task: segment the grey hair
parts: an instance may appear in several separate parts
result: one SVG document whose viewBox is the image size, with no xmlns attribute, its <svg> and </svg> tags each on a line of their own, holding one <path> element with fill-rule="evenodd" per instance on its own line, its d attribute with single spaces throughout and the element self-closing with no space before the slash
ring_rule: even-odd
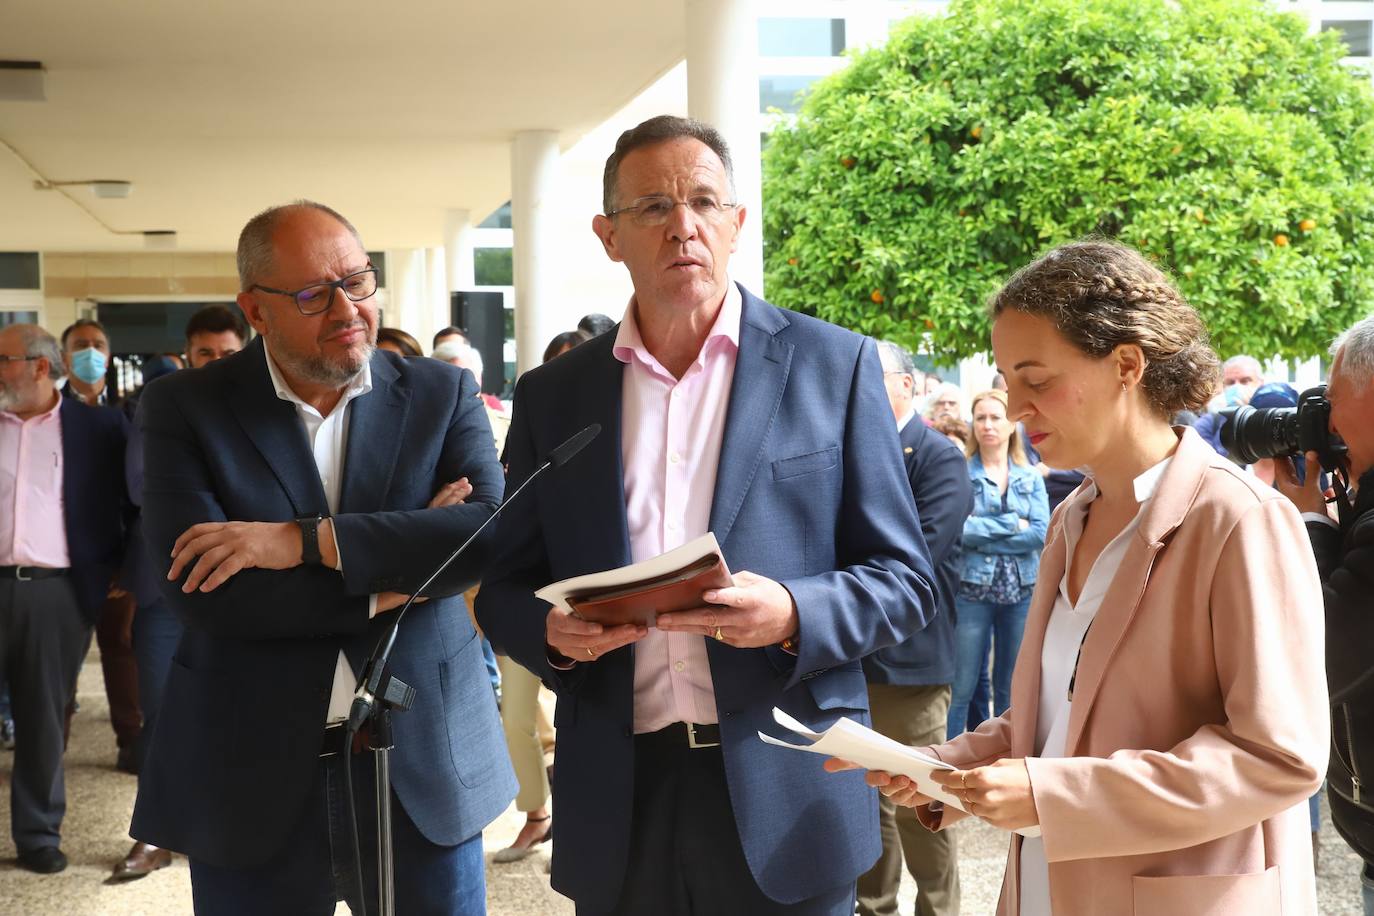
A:
<svg viewBox="0 0 1374 916">
<path fill-rule="evenodd" d="M 241 289 L 246 292 L 273 268 L 273 235 L 280 220 L 291 213 L 306 209 L 312 209 L 323 213 L 333 218 L 349 231 L 361 249 L 366 250 L 358 231 L 346 218 L 330 207 L 307 199 L 299 199 L 287 204 L 267 208 L 256 215 L 242 228 L 238 241 L 236 259 Z"/>
<path fill-rule="evenodd" d="M 468 369 L 480 383 L 483 372 L 483 362 L 480 352 L 470 344 L 455 340 L 445 342 L 434 349 L 432 353 L 432 358 L 448 362 L 454 360 L 458 360 L 462 367 Z"/>
<path fill-rule="evenodd" d="M 25 357 L 44 358 L 49 362 L 48 378 L 56 381 L 67 375 L 61 346 L 53 335 L 37 325 L 23 324 L 13 326 L 19 335 Z"/>
<path fill-rule="evenodd" d="M 1348 377 L 1354 386 L 1361 389 L 1368 388 L 1374 381 L 1374 315 L 1361 320 L 1339 336 L 1333 343 L 1330 350 L 1333 359 L 1340 355 L 1342 366 L 1342 373 Z"/>
<path fill-rule="evenodd" d="M 1253 366 L 1256 376 L 1262 377 L 1264 373 L 1262 364 L 1255 357 L 1243 354 L 1229 358 L 1222 365 L 1223 374 L 1228 369 L 1234 366 L 1246 365 L 1247 364 Z"/>
<path fill-rule="evenodd" d="M 890 341 L 880 340 L 876 344 L 884 372 L 897 372 L 911 376 L 914 381 L 916 371 L 913 359 L 906 349 Z"/>
<path fill-rule="evenodd" d="M 732 199 L 737 196 L 731 155 L 723 136 L 713 127 L 701 121 L 669 115 L 660 115 L 647 120 L 621 134 L 612 153 L 606 162 L 603 174 L 603 213 L 610 214 L 616 207 L 616 195 L 619 167 L 625 156 L 637 149 L 682 138 L 695 139 L 707 146 L 720 158 L 725 170 Z"/>
</svg>

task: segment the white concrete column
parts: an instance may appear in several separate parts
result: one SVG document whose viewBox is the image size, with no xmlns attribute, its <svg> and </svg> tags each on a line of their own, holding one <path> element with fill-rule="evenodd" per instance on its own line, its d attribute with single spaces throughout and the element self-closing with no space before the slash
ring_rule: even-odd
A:
<svg viewBox="0 0 1374 916">
<path fill-rule="evenodd" d="M 423 335 L 428 322 L 426 261 L 424 249 L 387 249 L 386 254 L 387 293 L 383 321 L 386 326 L 405 330 L 425 343 Z"/>
<path fill-rule="evenodd" d="M 420 328 L 424 333 L 413 332 L 427 353 L 434 334 L 440 329 L 449 325 L 451 312 L 447 268 L 446 247 L 431 247 L 425 249 L 426 273 L 426 308 Z"/>
<path fill-rule="evenodd" d="M 512 208 L 514 299 L 514 316 L 518 374 L 538 365 L 547 342 L 561 329 L 557 317 L 557 282 L 555 213 L 559 165 L 558 132 L 549 130 L 531 130 L 517 133 L 512 146 Z"/>
<path fill-rule="evenodd" d="M 747 208 L 746 222 L 730 264 L 731 277 L 756 294 L 763 295 L 762 221 L 757 16 L 754 0 L 684 0 L 686 19 L 686 51 L 689 116 L 713 126 L 723 134 L 732 154 L 738 201 Z"/>
<path fill-rule="evenodd" d="M 475 275 L 471 211 L 464 209 L 448 209 L 445 214 L 444 235 L 444 247 L 447 264 L 447 287 L 449 291 L 471 290 L 475 283 Z"/>
</svg>

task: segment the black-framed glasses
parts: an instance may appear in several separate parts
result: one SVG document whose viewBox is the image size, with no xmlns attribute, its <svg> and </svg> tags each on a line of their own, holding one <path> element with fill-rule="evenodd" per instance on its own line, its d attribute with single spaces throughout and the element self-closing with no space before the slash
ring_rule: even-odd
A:
<svg viewBox="0 0 1374 916">
<path fill-rule="evenodd" d="M 23 362 L 36 360 L 42 357 L 23 355 L 16 356 L 8 355 L 0 355 L 0 364 L 6 364 L 14 362 Z"/>
<path fill-rule="evenodd" d="M 370 267 L 334 281 L 312 285 L 293 291 L 271 288 L 258 284 L 253 285 L 248 289 L 291 297 L 304 317 L 320 314 L 328 310 L 332 302 L 335 289 L 341 290 L 348 299 L 355 302 L 364 300 L 376 294 L 378 283 L 376 268 Z"/>
<path fill-rule="evenodd" d="M 677 206 L 686 206 L 698 217 L 710 223 L 721 222 L 731 210 L 738 207 L 738 203 L 724 203 L 713 195 L 702 194 L 693 196 L 687 201 L 678 201 L 666 196 L 655 196 L 640 198 L 629 206 L 610 210 L 604 215 L 611 217 L 627 213 L 638 226 L 664 226 Z"/>
</svg>

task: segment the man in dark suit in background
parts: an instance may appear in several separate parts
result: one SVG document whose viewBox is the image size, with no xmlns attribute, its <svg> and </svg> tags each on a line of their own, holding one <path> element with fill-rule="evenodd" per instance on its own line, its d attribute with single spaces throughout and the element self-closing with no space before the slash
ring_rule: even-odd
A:
<svg viewBox="0 0 1374 916">
<path fill-rule="evenodd" d="M 878 856 L 877 802 L 861 779 L 828 777 L 816 757 L 763 744 L 757 730 L 778 730 L 770 711 L 777 705 L 811 726 L 826 727 L 841 715 L 868 721 L 861 657 L 907 638 L 933 615 L 930 569 L 871 340 L 765 303 L 729 280 L 726 268 L 745 214 L 735 201 L 728 151 L 715 129 L 665 115 L 623 133 L 605 169 L 604 212 L 593 223 L 608 255 L 628 268 L 636 292 L 618 332 L 604 334 L 520 378 L 507 446 L 512 487 L 527 477 L 547 450 L 594 421 L 603 431 L 574 462 L 542 479 L 502 520 L 499 558 L 482 584 L 477 616 L 493 643 L 558 691 L 553 886 L 576 901 L 578 913 L 851 914 L 855 880 Z M 656 628 L 600 627 L 551 608 L 532 593 L 551 581 L 642 560 L 714 531 L 734 576 L 734 587 L 703 593 L 701 608 L 659 616 Z"/>
<path fill-rule="evenodd" d="M 164 592 L 186 628 L 170 671 L 134 815 L 135 838 L 189 855 L 196 913 L 329 914 L 341 898 L 357 910 L 356 869 L 377 899 L 373 768 L 366 760 L 353 767 L 362 846 L 361 863 L 352 854 L 341 790 L 351 750 L 341 740 L 357 674 L 393 612 L 452 550 L 490 516 L 501 497 L 504 480 L 472 376 L 434 360 L 406 360 L 375 348 L 377 278 L 356 231 L 341 215 L 317 203 L 300 202 L 262 212 L 245 226 L 239 241 L 240 308 L 261 337 L 240 352 L 202 369 L 174 374 L 147 387 L 140 406 L 145 455 L 143 526 L 154 556 L 171 557 Z M 480 576 L 480 549 L 449 568 L 400 628 L 391 669 L 417 691 L 413 709 L 395 714 L 391 765 L 397 906 L 404 913 L 481 913 L 485 907 L 481 830 L 511 801 L 515 787 L 475 631 L 458 594 Z M 441 498 L 458 486 L 470 489 L 463 504 Z"/>
<path fill-rule="evenodd" d="M 936 613 L 926 627 L 901 643 L 864 658 L 874 729 L 913 748 L 944 743 L 955 663 L 955 596 L 960 576 L 959 555 L 963 526 L 973 507 L 973 492 L 964 455 L 947 437 L 924 424 L 915 411 L 915 370 L 910 353 L 887 340 L 877 344 L 889 400 L 896 421 L 907 475 L 935 572 Z M 883 852 L 877 864 L 859 880 L 859 911 L 862 916 L 895 916 L 903 859 L 919 887 L 915 910 L 919 916 L 958 916 L 960 899 L 956 836 L 953 831 L 931 832 L 921 825 L 912 808 L 897 808 L 885 797 L 879 799 Z"/>
<path fill-rule="evenodd" d="M 0 677 L 9 679 L 17 737 L 11 789 L 12 830 L 20 866 L 39 873 L 61 872 L 68 863 L 60 847 L 60 829 L 66 806 L 63 766 L 65 714 L 90 636 L 123 550 L 125 515 L 124 456 L 128 428 L 122 413 L 60 396 L 54 384 L 64 373 L 61 350 L 52 335 L 34 325 L 13 325 L 0 332 L 0 465 L 6 469 L 0 480 Z"/>
</svg>

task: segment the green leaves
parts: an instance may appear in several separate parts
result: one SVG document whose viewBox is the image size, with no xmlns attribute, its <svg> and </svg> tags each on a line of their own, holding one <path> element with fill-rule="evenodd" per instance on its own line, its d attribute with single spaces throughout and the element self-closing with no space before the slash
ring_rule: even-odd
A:
<svg viewBox="0 0 1374 916">
<path fill-rule="evenodd" d="M 955 0 L 946 16 L 915 17 L 895 27 L 887 46 L 856 55 L 850 66 L 814 86 L 795 124 L 773 132 L 764 155 L 767 284 L 771 300 L 950 360 L 988 350 L 985 300 L 1013 271 L 1054 245 L 1095 233 L 1114 237 L 1139 248 L 1168 269 L 1206 319 L 1219 352 L 1306 357 L 1323 352 L 1332 336 L 1371 309 L 1374 280 L 1374 105 L 1367 75 L 1343 69 L 1339 42 L 1330 34 L 1308 36 L 1303 20 L 1254 0 Z"/>
</svg>

